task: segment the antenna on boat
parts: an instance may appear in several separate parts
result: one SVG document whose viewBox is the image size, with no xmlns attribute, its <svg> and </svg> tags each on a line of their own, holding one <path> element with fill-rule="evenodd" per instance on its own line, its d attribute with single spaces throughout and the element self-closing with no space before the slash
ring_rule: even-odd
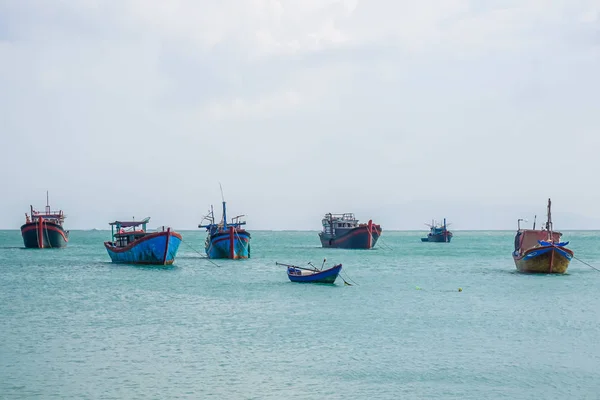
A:
<svg viewBox="0 0 600 400">
<path fill-rule="evenodd" d="M 537 215 L 534 215 L 533 230 L 535 230 L 536 222 Z"/>
<path fill-rule="evenodd" d="M 520 222 L 525 220 L 521 218 L 519 218 L 518 221 L 518 230 L 520 230 Z"/>
<path fill-rule="evenodd" d="M 47 190 L 47 201 L 46 210 L 46 214 L 50 214 L 49 198 L 49 194 Z"/>
<path fill-rule="evenodd" d="M 326 259 L 324 259 L 322 264 L 321 269 L 322 270 L 324 265 L 326 261 Z"/>
</svg>

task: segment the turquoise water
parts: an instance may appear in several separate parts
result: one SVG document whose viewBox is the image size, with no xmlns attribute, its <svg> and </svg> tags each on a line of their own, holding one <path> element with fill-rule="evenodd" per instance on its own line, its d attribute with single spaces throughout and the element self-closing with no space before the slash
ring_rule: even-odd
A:
<svg viewBox="0 0 600 400">
<path fill-rule="evenodd" d="M 205 239 L 204 232 L 182 232 L 184 240 L 174 267 L 142 267 L 111 264 L 102 244 L 109 232 L 73 231 L 66 249 L 25 250 L 18 231 L 0 231 L 0 398 L 122 399 L 127 398 L 310 399 L 600 399 L 600 273 L 574 260 L 565 276 L 517 274 L 511 256 L 514 232 L 456 232 L 452 244 L 420 243 L 422 232 L 385 232 L 374 251 L 321 249 L 316 232 L 252 232 L 252 259 L 239 261 L 217 260 L 215 265 L 197 255 Z M 293 284 L 275 261 L 319 265 L 326 256 L 329 265 L 340 262 L 355 285 L 346 287 L 340 279 L 335 286 Z M 564 232 L 578 258 L 600 268 L 600 232 Z"/>
</svg>

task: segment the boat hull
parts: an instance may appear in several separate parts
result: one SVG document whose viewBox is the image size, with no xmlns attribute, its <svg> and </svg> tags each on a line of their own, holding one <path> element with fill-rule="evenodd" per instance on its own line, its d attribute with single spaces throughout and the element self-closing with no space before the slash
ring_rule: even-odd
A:
<svg viewBox="0 0 600 400">
<path fill-rule="evenodd" d="M 52 222 L 40 220 L 40 222 L 33 222 L 27 223 L 21 226 L 21 231 L 25 248 L 62 248 L 67 246 L 68 240 L 69 232 L 64 230 L 61 225 Z"/>
<path fill-rule="evenodd" d="M 448 233 L 447 235 L 439 234 L 433 235 L 429 235 L 425 238 L 421 238 L 422 243 L 423 242 L 444 242 L 448 243 L 451 241 L 452 237 L 452 233 Z"/>
<path fill-rule="evenodd" d="M 250 258 L 250 234 L 244 230 L 238 230 L 231 228 L 226 231 L 222 231 L 212 235 L 208 238 L 206 248 L 205 248 L 208 258 L 213 259 L 245 259 Z"/>
<path fill-rule="evenodd" d="M 137 240 L 125 247 L 116 247 L 110 242 L 105 242 L 104 244 L 113 263 L 159 265 L 171 265 L 174 261 L 180 244 L 182 240 L 181 235 L 176 232 L 169 231 L 161 232 L 151 233 Z"/>
<path fill-rule="evenodd" d="M 520 256 L 513 253 L 513 257 L 517 270 L 521 272 L 532 273 L 551 273 L 562 274 L 566 272 L 574 253 L 571 250 L 561 246 L 542 246 L 527 250 Z"/>
<path fill-rule="evenodd" d="M 338 276 L 342 268 L 341 263 L 327 270 L 317 272 L 307 271 L 292 267 L 288 267 L 287 273 L 289 278 L 291 282 L 306 283 L 318 283 L 333 284 Z"/>
<path fill-rule="evenodd" d="M 323 248 L 359 249 L 370 249 L 374 247 L 382 233 L 382 229 L 377 225 L 373 225 L 371 233 L 369 231 L 368 226 L 361 226 L 351 229 L 340 235 L 330 235 L 323 232 L 318 233 Z"/>
</svg>

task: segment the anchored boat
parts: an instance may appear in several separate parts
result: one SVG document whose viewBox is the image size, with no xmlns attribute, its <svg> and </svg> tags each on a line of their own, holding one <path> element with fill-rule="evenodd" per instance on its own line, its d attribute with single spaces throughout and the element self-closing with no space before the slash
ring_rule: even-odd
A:
<svg viewBox="0 0 600 400">
<path fill-rule="evenodd" d="M 112 262 L 117 263 L 167 265 L 173 264 L 182 238 L 180 234 L 168 228 L 162 227 L 157 232 L 147 232 L 146 226 L 150 219 L 149 217 L 141 221 L 117 221 L 110 223 L 112 240 L 104 243 Z"/>
<path fill-rule="evenodd" d="M 293 282 L 306 283 L 320 283 L 333 284 L 338 276 L 342 268 L 342 264 L 335 265 L 334 267 L 327 269 L 318 269 L 310 263 L 311 268 L 302 267 L 286 264 L 276 262 L 276 265 L 286 266 L 288 278 Z M 325 259 L 323 263 L 325 263 Z"/>
<path fill-rule="evenodd" d="M 560 241 L 562 233 L 554 231 L 551 216 L 551 200 L 548 198 L 547 215 L 547 221 L 544 227 L 540 230 L 535 230 L 535 220 L 534 218 L 533 229 L 521 229 L 520 226 L 521 219 L 518 220 L 518 230 L 515 236 L 515 249 L 512 255 L 517 269 L 521 272 L 540 273 L 565 273 L 574 255 L 573 251 L 565 247 L 570 243 Z"/>
<path fill-rule="evenodd" d="M 26 223 L 20 227 L 25 247 L 28 248 L 59 248 L 66 247 L 69 239 L 69 231 L 65 231 L 63 227 L 65 216 L 62 210 L 52 211 L 50 206 L 47 191 L 47 204 L 44 212 L 38 212 L 30 205 L 30 215 L 26 214 Z"/>
<path fill-rule="evenodd" d="M 446 220 L 444 217 L 443 224 L 436 224 L 435 221 L 432 221 L 432 224 L 424 224 L 430 227 L 430 231 L 426 237 L 421 239 L 422 242 L 446 242 L 446 243 L 450 242 L 454 234 L 448 230 L 447 227 L 450 224 L 446 224 Z"/>
<path fill-rule="evenodd" d="M 222 218 L 219 223 L 215 223 L 214 213 L 212 205 L 210 212 L 202 219 L 208 221 L 208 224 L 199 224 L 198 227 L 207 229 L 208 234 L 205 243 L 205 250 L 209 259 L 243 259 L 250 258 L 250 242 L 251 234 L 241 227 L 247 223 L 241 219 L 245 215 L 240 215 L 233 218 L 228 223 L 227 218 L 226 202 L 222 200 Z"/>
<path fill-rule="evenodd" d="M 380 225 L 373 223 L 371 219 L 366 223 L 359 224 L 353 213 L 333 214 L 328 212 L 322 220 L 323 229 L 319 234 L 322 247 L 331 248 L 358 249 L 370 249 L 374 247 L 378 239 L 382 233 L 382 229 Z"/>
</svg>

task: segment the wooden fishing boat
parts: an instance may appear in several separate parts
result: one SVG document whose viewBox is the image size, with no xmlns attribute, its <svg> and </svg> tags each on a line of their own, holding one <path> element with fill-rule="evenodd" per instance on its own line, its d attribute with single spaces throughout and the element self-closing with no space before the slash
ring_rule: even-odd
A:
<svg viewBox="0 0 600 400">
<path fill-rule="evenodd" d="M 117 263 L 139 264 L 162 265 L 171 265 L 174 261 L 182 238 L 180 234 L 168 228 L 162 227 L 155 232 L 147 232 L 146 226 L 150 218 L 148 217 L 141 221 L 117 221 L 110 223 L 112 240 L 104 243 L 112 262 Z"/>
<path fill-rule="evenodd" d="M 515 238 L 513 257 L 517 270 L 521 272 L 536 273 L 565 273 L 574 255 L 573 251 L 567 248 L 568 242 L 561 242 L 562 233 L 553 230 L 553 226 L 551 218 L 551 200 L 548 198 L 547 215 L 547 221 L 544 227 L 540 230 L 535 230 L 535 220 L 534 218 L 533 229 L 521 229 L 520 226 L 521 219 L 518 220 L 518 229 Z"/>
<path fill-rule="evenodd" d="M 371 219 L 366 223 L 360 223 L 355 217 L 353 213 L 333 214 L 328 212 L 322 220 L 323 230 L 318 234 L 323 248 L 331 248 L 358 249 L 372 249 L 383 232 L 380 225 L 373 223 Z"/>
<path fill-rule="evenodd" d="M 223 198 L 222 205 L 222 219 L 219 223 L 215 223 L 214 213 L 212 205 L 210 212 L 202 219 L 208 221 L 208 224 L 203 225 L 202 223 L 197 226 L 200 228 L 206 228 L 208 234 L 205 243 L 205 251 L 209 259 L 245 259 L 250 258 L 250 242 L 251 234 L 241 227 L 247 223 L 241 219 L 245 215 L 240 215 L 233 218 L 228 223 L 227 214 L 226 203 Z"/>
<path fill-rule="evenodd" d="M 308 268 L 280 263 L 275 263 L 278 265 L 286 266 L 288 278 L 293 282 L 306 283 L 318 283 L 333 284 L 338 276 L 342 268 L 342 264 L 335 265 L 331 268 L 323 270 L 324 269 L 318 269 L 310 264 L 312 268 Z"/>
<path fill-rule="evenodd" d="M 65 216 L 62 210 L 52 211 L 49 205 L 48 191 L 47 194 L 47 204 L 44 212 L 37 211 L 30 205 L 30 215 L 25 214 L 26 219 L 26 223 L 21 226 L 21 233 L 23 238 L 24 244 L 26 248 L 59 248 L 66 247 L 69 239 L 69 231 L 66 231 L 63 227 Z"/>
<path fill-rule="evenodd" d="M 453 237 L 453 233 L 448 230 L 447 227 L 450 224 L 446 224 L 446 220 L 444 217 L 443 224 L 436 224 L 435 221 L 432 221 L 432 224 L 425 224 L 430 227 L 430 231 L 426 237 L 421 239 L 422 242 L 444 242 L 449 243 Z"/>
</svg>

